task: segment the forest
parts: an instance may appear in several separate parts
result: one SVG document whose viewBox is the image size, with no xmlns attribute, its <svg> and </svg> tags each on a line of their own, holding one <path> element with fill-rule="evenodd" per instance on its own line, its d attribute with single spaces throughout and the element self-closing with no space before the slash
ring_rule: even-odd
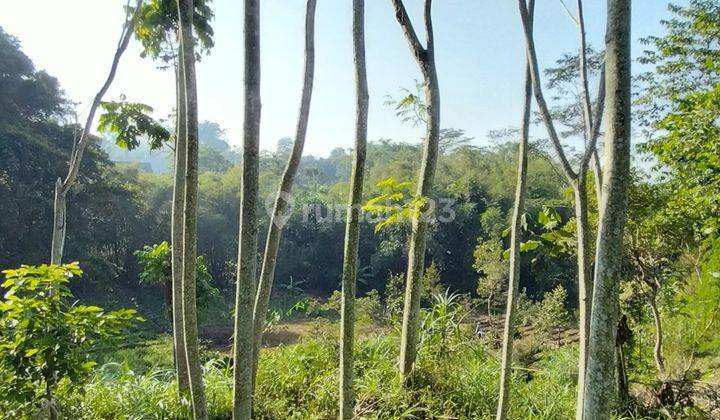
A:
<svg viewBox="0 0 720 420">
<path fill-rule="evenodd" d="M 326 156 L 306 153 L 309 119 L 332 117 L 312 114 L 316 79 L 316 16 L 324 0 L 303 0 L 303 61 L 301 94 L 292 136 L 278 139 L 272 151 L 260 148 L 263 80 L 260 0 L 245 0 L 236 24 L 242 26 L 242 93 L 236 111 L 242 122 L 241 138 L 231 138 L 221 123 L 200 119 L 196 65 L 214 50 L 216 11 L 211 0 L 130 0 L 125 7 L 106 11 L 124 16 L 117 44 L 106 46 L 112 58 L 91 102 L 81 105 L 69 98 L 60 80 L 34 64 L 20 38 L 0 28 L 0 418 L 15 419 L 584 419 L 720 419 L 720 0 L 677 0 L 654 35 L 636 38 L 632 0 L 606 0 L 606 16 L 585 16 L 583 0 L 561 1 L 556 18 L 577 28 L 576 48 L 550 61 L 539 54 L 546 39 L 534 36 L 536 0 L 517 0 L 514 25 L 522 32 L 524 49 L 503 52 L 522 57 L 524 82 L 505 94 L 518 96 L 517 125 L 490 129 L 482 141 L 463 128 L 444 126 L 444 79 L 437 74 L 433 0 L 390 0 L 398 32 L 419 75 L 383 98 L 385 112 L 405 125 L 423 129 L 423 139 L 370 137 L 369 92 L 366 46 L 365 0 L 347 1 L 346 31 L 352 35 L 352 85 L 335 87 L 353 98 L 353 147 L 328 146 Z M 175 87 L 172 115 L 160 115 L 148 104 L 108 94 L 130 45 L 140 46 L 142 58 L 165 68 Z M 585 23 L 602 20 L 604 45 L 590 45 Z"/>
</svg>

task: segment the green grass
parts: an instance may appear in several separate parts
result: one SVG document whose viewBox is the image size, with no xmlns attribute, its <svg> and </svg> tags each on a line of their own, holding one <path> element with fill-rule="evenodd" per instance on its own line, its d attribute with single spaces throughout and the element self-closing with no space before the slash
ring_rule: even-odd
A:
<svg viewBox="0 0 720 420">
<path fill-rule="evenodd" d="M 398 337 L 393 333 L 363 338 L 356 346 L 355 383 L 358 417 L 372 419 L 439 418 L 477 419 L 492 418 L 495 410 L 499 367 L 496 353 L 487 351 L 482 342 L 473 340 L 459 343 L 449 353 L 438 355 L 423 348 L 419 355 L 416 369 L 408 385 L 403 387 L 396 369 Z M 69 418 L 108 419 L 189 418 L 188 401 L 179 401 L 169 364 L 173 359 L 169 340 L 165 337 L 139 349 L 118 351 L 114 356 L 118 362 L 107 363 L 98 369 L 95 375 L 82 392 L 65 384 L 59 391 L 62 412 Z M 337 417 L 338 391 L 338 346 L 335 340 L 321 339 L 303 339 L 296 344 L 263 352 L 259 373 L 255 417 L 269 419 L 333 419 Z M 534 365 L 515 371 L 510 418 L 527 419 L 556 419 L 571 418 L 574 411 L 575 374 L 569 366 L 575 366 L 576 351 L 571 347 L 545 351 Z M 232 399 L 232 370 L 224 357 L 215 357 L 206 362 L 204 376 L 210 416 L 217 419 L 230 418 Z"/>
</svg>

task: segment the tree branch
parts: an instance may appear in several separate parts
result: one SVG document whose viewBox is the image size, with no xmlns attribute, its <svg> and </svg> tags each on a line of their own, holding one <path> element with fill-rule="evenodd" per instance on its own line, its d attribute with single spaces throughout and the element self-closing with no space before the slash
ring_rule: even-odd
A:
<svg viewBox="0 0 720 420">
<path fill-rule="evenodd" d="M 424 19 L 426 34 L 426 44 L 427 48 L 426 51 L 432 53 L 434 52 L 434 33 L 432 21 L 432 16 L 431 12 L 432 8 L 432 0 L 425 0 L 424 5 Z"/>
<path fill-rule="evenodd" d="M 394 8 L 396 18 L 401 27 L 411 49 L 416 58 L 420 61 L 425 61 L 425 57 L 426 51 L 423 47 L 418 38 L 411 21 L 408 15 L 402 0 L 391 0 Z M 432 0 L 425 0 L 425 13 L 426 25 L 432 21 L 428 21 L 429 17 L 429 5 Z M 428 31 L 428 39 L 429 41 L 433 39 L 432 30 Z"/>
<path fill-rule="evenodd" d="M 569 9 L 565 3 L 564 0 L 559 0 L 561 5 L 568 16 L 577 26 L 578 22 Z"/>
<path fill-rule="evenodd" d="M 143 0 L 138 0 L 135 10 L 131 18 L 126 20 L 111 66 L 110 72 L 101 88 L 94 97 L 84 128 L 70 161 L 70 166 L 68 174 L 62 185 L 62 192 L 67 193 L 74 183 L 78 173 L 83 154 L 89 140 L 91 127 L 93 123 L 96 111 L 100 105 L 102 99 L 108 90 L 115 77 L 120 59 L 127 47 L 132 36 L 134 27 L 141 14 Z"/>
<path fill-rule="evenodd" d="M 594 120 L 592 124 L 592 129 L 589 139 L 586 144 L 586 150 L 582 160 L 580 172 L 582 172 L 586 170 L 590 160 L 595 155 L 596 162 L 595 166 L 595 175 L 602 184 L 602 175 L 598 157 L 597 156 L 597 143 L 599 136 L 602 122 L 605 98 L 605 66 L 603 63 L 600 75 L 600 80 L 598 88 L 597 100 L 598 102 Z"/>
<path fill-rule="evenodd" d="M 531 69 L 531 74 L 533 82 L 533 89 L 540 113 L 547 129 L 548 133 L 557 153 L 566 177 L 572 185 L 575 181 L 577 177 L 566 156 L 551 115 L 543 94 L 537 57 L 528 9 L 524 0 L 518 0 L 519 8 L 525 36 L 528 59 Z"/>
</svg>

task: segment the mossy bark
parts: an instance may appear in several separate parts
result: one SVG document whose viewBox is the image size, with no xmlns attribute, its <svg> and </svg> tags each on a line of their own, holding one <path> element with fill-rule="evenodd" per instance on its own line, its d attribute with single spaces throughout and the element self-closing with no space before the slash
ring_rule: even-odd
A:
<svg viewBox="0 0 720 420">
<path fill-rule="evenodd" d="M 344 420 L 353 418 L 354 408 L 353 376 L 354 356 L 353 352 L 354 341 L 356 277 L 358 268 L 358 250 L 360 226 L 362 214 L 361 210 L 367 142 L 367 131 L 369 100 L 365 51 L 365 24 L 364 17 L 365 11 L 364 0 L 353 0 L 353 42 L 356 100 L 355 147 L 350 190 L 349 205 L 347 212 L 342 280 L 341 321 L 340 362 L 340 396 L 339 417 Z"/>
<path fill-rule="evenodd" d="M 207 419 L 207 410 L 199 352 L 196 295 L 197 224 L 198 168 L 198 153 L 199 147 L 197 89 L 195 67 L 194 39 L 192 30 L 194 5 L 192 0 L 178 0 L 178 10 L 181 45 L 181 54 L 185 101 L 186 157 L 184 203 L 183 244 L 183 266 L 182 289 L 184 341 L 193 413 L 194 419 Z"/>
<path fill-rule="evenodd" d="M 510 403 L 510 390 L 514 332 L 516 327 L 516 304 L 519 288 L 520 272 L 520 262 L 521 258 L 520 247 L 522 231 L 521 221 L 525 208 L 525 202 L 527 174 L 527 165 L 528 159 L 527 155 L 532 99 L 532 78 L 529 62 L 526 66 L 524 90 L 524 104 L 521 123 L 521 134 L 518 151 L 518 167 L 516 187 L 511 227 L 509 268 L 510 266 L 508 285 L 506 311 L 501 362 L 499 400 L 495 419 L 502 420 L 507 419 Z M 531 25 L 534 12 L 534 0 L 528 0 L 528 9 Z"/>
<path fill-rule="evenodd" d="M 630 178 L 631 98 L 631 0 L 608 0 L 608 10 L 605 59 L 606 67 L 605 85 L 607 90 L 605 108 L 607 127 L 604 155 L 604 167 L 602 199 L 597 242 L 595 274 L 591 319 L 583 412 L 584 418 L 588 420 L 609 418 L 618 401 L 615 378 L 615 347 L 619 309 L 619 284 L 621 277 L 623 242 Z"/>
<path fill-rule="evenodd" d="M 244 104 L 243 143 L 239 241 L 235 305 L 233 356 L 234 355 L 233 391 L 233 419 L 238 420 L 250 419 L 252 413 L 253 315 L 257 270 L 258 236 L 258 216 L 257 212 L 259 181 L 259 141 L 261 110 L 260 83 L 260 0 L 244 0 Z"/>
<path fill-rule="evenodd" d="M 401 27 L 411 50 L 423 76 L 423 86 L 426 109 L 426 132 L 420 169 L 417 181 L 416 196 L 429 199 L 433 183 L 437 161 L 440 127 L 440 93 L 434 53 L 434 30 L 432 22 L 432 0 L 425 0 L 423 14 L 426 37 L 426 47 L 422 46 L 407 13 L 402 0 L 392 0 L 397 20 Z M 426 203 L 421 210 L 419 216 L 413 216 L 408 257 L 408 264 L 402 326 L 399 367 L 402 376 L 407 379 L 412 370 L 417 352 L 421 293 L 425 258 L 426 236 L 429 220 L 433 215 L 429 214 L 430 206 Z"/>
<path fill-rule="evenodd" d="M 306 138 L 314 79 L 314 62 L 315 58 L 314 43 L 314 30 L 315 12 L 317 0 L 307 0 L 305 23 L 305 62 L 301 100 L 293 147 L 282 177 L 271 215 L 258 288 L 254 304 L 253 319 L 253 372 L 252 381 L 254 389 L 262 341 L 262 337 L 272 288 L 276 263 L 283 227 L 289 215 L 284 214 L 288 207 L 294 181 L 301 159 Z"/>
<path fill-rule="evenodd" d="M 187 366 L 187 359 L 184 344 L 184 332 L 182 294 L 183 274 L 184 213 L 185 175 L 187 155 L 186 147 L 186 135 L 185 90 L 181 67 L 182 63 L 179 59 L 176 68 L 176 90 L 177 102 L 175 154 L 173 176 L 173 193 L 171 217 L 171 231 L 172 275 L 171 279 L 172 287 L 172 318 L 174 355 L 177 374 L 179 398 L 189 394 L 189 382 Z"/>
<path fill-rule="evenodd" d="M 578 379 L 576 407 L 576 419 L 582 419 L 582 407 L 587 359 L 588 340 L 590 324 L 590 313 L 592 301 L 592 262 L 593 258 L 590 246 L 591 244 L 590 238 L 591 232 L 588 217 L 588 208 L 587 189 L 584 176 L 574 187 L 575 203 L 575 212 L 577 243 L 578 287 L 578 297 L 579 301 L 578 312 L 579 345 L 578 360 Z"/>
</svg>

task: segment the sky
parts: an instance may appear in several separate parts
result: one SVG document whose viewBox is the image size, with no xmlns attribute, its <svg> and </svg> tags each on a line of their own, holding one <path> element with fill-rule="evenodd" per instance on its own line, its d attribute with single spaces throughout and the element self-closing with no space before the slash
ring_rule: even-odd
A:
<svg viewBox="0 0 720 420">
<path fill-rule="evenodd" d="M 464 129 L 479 145 L 487 144 L 487 131 L 518 126 L 521 112 L 524 69 L 524 42 L 516 0 L 435 0 L 433 7 L 437 64 L 441 94 L 442 128 Z M 20 40 L 23 50 L 39 68 L 58 78 L 68 98 L 80 103 L 78 110 L 82 114 L 106 77 L 124 19 L 123 0 L 26 0 L 15 2 L 3 1 L 0 26 Z M 352 57 L 351 0 L 318 0 L 316 19 L 316 74 L 305 153 L 325 157 L 336 147 L 350 148 L 354 141 L 354 74 Z M 262 0 L 261 5 L 261 89 L 262 99 L 261 148 L 272 151 L 280 138 L 294 135 L 302 81 L 305 1 L 299 0 Z M 401 97 L 401 88 L 411 88 L 421 76 L 394 15 L 390 0 L 366 0 L 366 46 L 370 96 L 369 141 L 384 138 L 417 143 L 423 137 L 423 128 L 402 123 L 385 103 L 387 96 Z M 229 142 L 237 147 L 242 141 L 242 2 L 238 0 L 213 0 L 215 47 L 197 66 L 200 119 L 217 122 L 226 129 Z M 105 99 L 118 99 L 123 93 L 129 101 L 146 103 L 154 108 L 156 117 L 167 117 L 175 105 L 173 70 L 159 70 L 158 63 L 139 57 L 140 47 L 134 39 L 121 61 L 117 77 Z M 537 0 L 535 24 L 536 44 L 541 67 L 550 66 L 562 53 L 577 51 L 577 28 L 564 11 L 559 0 Z M 633 39 L 663 33 L 659 20 L 668 15 L 666 0 L 635 0 L 633 6 Z M 601 47 L 605 29 L 605 0 L 585 0 L 585 16 L 589 43 Z M 404 0 L 419 36 L 423 39 L 422 0 Z M 633 45 L 633 56 L 639 55 L 643 48 L 637 40 Z M 541 126 L 532 131 L 537 136 L 545 135 Z M 571 10 L 575 1 L 565 0 Z"/>
</svg>

